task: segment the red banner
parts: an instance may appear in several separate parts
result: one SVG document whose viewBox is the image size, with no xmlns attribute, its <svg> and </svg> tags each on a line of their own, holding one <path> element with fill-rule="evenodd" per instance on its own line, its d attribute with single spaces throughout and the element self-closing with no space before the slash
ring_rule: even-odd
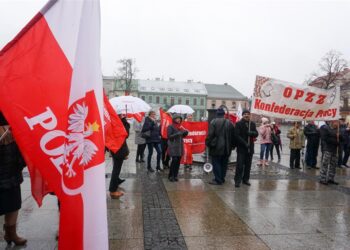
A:
<svg viewBox="0 0 350 250">
<path fill-rule="evenodd" d="M 182 125 L 185 129 L 189 131 L 188 137 L 184 138 L 184 143 L 187 144 L 191 144 L 192 146 L 192 153 L 194 154 L 203 153 L 205 150 L 205 140 L 207 136 L 208 132 L 208 123 L 206 122 L 183 122 Z"/>
</svg>

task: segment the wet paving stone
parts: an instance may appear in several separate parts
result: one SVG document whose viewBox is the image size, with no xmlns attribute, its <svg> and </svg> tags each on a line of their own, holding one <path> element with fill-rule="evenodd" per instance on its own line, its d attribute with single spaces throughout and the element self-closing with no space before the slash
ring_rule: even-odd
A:
<svg viewBox="0 0 350 250">
<path fill-rule="evenodd" d="M 140 172 L 142 185 L 142 196 L 143 218 L 144 244 L 144 249 L 187 249 L 187 247 L 172 207 L 171 206 L 168 196 L 161 177 L 157 172 L 153 173 L 148 172 L 145 168 L 140 168 L 138 171 Z"/>
<path fill-rule="evenodd" d="M 247 249 L 262 250 L 266 250 L 270 249 L 262 240 L 255 236 L 217 236 L 213 237 L 207 236 L 209 237 L 185 237 L 186 243 L 189 250 L 240 250 Z"/>
</svg>

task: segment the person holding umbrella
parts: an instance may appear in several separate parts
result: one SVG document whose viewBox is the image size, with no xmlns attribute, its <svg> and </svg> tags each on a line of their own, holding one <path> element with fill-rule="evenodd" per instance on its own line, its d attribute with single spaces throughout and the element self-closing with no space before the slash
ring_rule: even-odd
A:
<svg viewBox="0 0 350 250">
<path fill-rule="evenodd" d="M 177 179 L 181 159 L 184 149 L 184 145 L 183 138 L 187 136 L 188 135 L 188 131 L 184 129 L 181 125 L 182 121 L 182 117 L 178 114 L 174 114 L 173 117 L 173 123 L 167 128 L 168 146 L 168 153 L 171 158 L 171 161 L 169 174 L 168 178 L 171 182 L 176 181 L 178 181 L 178 177 Z"/>
</svg>

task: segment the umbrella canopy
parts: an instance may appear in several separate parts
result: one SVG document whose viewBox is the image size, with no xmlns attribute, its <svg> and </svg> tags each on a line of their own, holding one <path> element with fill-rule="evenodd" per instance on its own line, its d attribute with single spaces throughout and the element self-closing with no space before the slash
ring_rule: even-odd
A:
<svg viewBox="0 0 350 250">
<path fill-rule="evenodd" d="M 137 97 L 129 96 L 117 96 L 119 97 L 114 97 L 109 100 L 112 106 L 117 112 L 119 111 L 126 114 L 132 114 L 144 112 L 147 112 L 151 110 L 151 108 L 146 102 L 141 99 Z"/>
<path fill-rule="evenodd" d="M 194 112 L 194 111 L 190 106 L 184 105 L 175 105 L 171 107 L 167 112 L 171 113 L 188 114 L 193 114 Z"/>
</svg>

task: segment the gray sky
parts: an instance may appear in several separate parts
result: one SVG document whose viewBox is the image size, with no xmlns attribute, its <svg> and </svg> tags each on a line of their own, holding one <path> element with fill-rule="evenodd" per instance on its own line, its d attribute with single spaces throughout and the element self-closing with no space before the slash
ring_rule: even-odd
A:
<svg viewBox="0 0 350 250">
<path fill-rule="evenodd" d="M 256 75 L 266 76 L 301 84 L 311 72 L 317 70 L 319 61 L 324 54 L 332 49 L 340 51 L 346 60 L 350 60 L 350 34 L 349 30 L 350 18 L 350 0 L 333 0 L 325 1 L 303 0 L 280 0 L 276 1 L 258 0 L 143 0 L 101 0 L 102 34 L 102 71 L 104 75 L 113 75 L 117 67 L 116 60 L 126 57 L 134 58 L 139 71 L 137 77 L 143 79 L 159 77 L 174 78 L 179 81 L 191 80 L 220 84 L 226 82 L 232 85 L 244 95 L 251 96 Z M 1 48 L 16 35 L 19 31 L 41 8 L 48 1 L 44 0 L 0 0 L 0 44 Z"/>
</svg>

